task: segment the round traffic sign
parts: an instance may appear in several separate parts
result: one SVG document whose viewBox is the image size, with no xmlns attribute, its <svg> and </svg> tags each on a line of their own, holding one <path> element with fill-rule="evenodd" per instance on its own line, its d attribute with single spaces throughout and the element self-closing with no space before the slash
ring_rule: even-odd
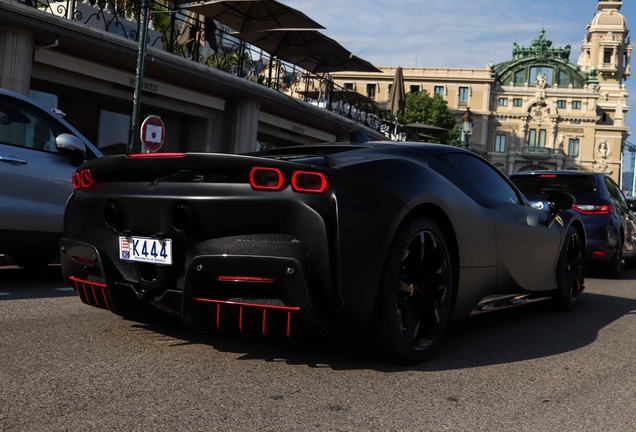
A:
<svg viewBox="0 0 636 432">
<path fill-rule="evenodd" d="M 153 115 L 149 115 L 142 123 L 140 132 L 142 144 L 151 152 L 155 152 L 159 150 L 163 144 L 165 139 L 165 126 L 160 117 Z"/>
</svg>

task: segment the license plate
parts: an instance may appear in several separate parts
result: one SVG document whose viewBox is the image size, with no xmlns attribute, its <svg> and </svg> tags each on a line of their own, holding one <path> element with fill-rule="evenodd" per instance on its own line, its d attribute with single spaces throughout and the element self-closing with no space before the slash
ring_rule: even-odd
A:
<svg viewBox="0 0 636 432">
<path fill-rule="evenodd" d="M 143 237 L 136 237 L 132 236 L 126 237 L 119 237 L 119 256 L 121 260 L 133 261 L 166 265 L 172 265 L 172 244 L 170 239 L 159 239 Z"/>
</svg>

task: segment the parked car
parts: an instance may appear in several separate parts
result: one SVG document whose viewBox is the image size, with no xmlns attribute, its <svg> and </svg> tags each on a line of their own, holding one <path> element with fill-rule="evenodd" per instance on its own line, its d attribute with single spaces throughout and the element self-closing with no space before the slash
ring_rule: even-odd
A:
<svg viewBox="0 0 636 432">
<path fill-rule="evenodd" d="M 585 264 L 585 231 L 578 213 L 565 211 L 574 203 L 571 194 L 555 193 L 549 214 L 535 209 L 500 171 L 472 152 L 451 146 L 415 143 L 333 143 L 275 149 L 245 155 L 166 153 L 109 156 L 87 162 L 74 174 L 77 188 L 67 205 L 61 259 L 64 276 L 84 303 L 132 318 L 158 313 L 180 317 L 186 325 L 291 337 L 300 328 L 334 337 L 369 338 L 380 353 L 394 360 L 408 362 L 424 360 L 437 347 L 451 318 L 458 321 L 473 312 L 517 304 L 535 296 L 552 296 L 562 309 L 573 308 L 583 288 Z"/>
<path fill-rule="evenodd" d="M 609 175 L 601 173 L 562 171 L 538 171 L 512 174 L 511 180 L 533 205 L 539 208 L 546 208 L 548 196 L 557 191 L 569 192 L 577 199 L 573 209 L 578 212 L 585 226 L 587 237 L 587 258 L 593 263 L 599 263 L 606 268 L 609 277 L 620 278 L 623 258 L 630 267 L 635 264 L 636 253 L 634 233 L 634 217 L 622 192 Z"/>
<path fill-rule="evenodd" d="M 632 214 L 636 215 L 636 198 L 631 196 L 627 196 L 625 197 L 628 207 L 632 213 Z"/>
<path fill-rule="evenodd" d="M 67 122 L 30 98 L 0 88 L 0 253 L 8 255 L 19 265 L 36 267 L 50 263 L 59 254 L 59 241 L 62 235 L 64 207 L 73 190 L 71 178 L 77 166 L 86 161 L 98 157 L 102 153 Z"/>
</svg>

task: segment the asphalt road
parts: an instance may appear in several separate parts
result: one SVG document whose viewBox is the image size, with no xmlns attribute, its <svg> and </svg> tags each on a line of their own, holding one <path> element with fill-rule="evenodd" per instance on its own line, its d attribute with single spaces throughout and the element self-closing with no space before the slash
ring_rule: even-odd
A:
<svg viewBox="0 0 636 432">
<path fill-rule="evenodd" d="M 283 343 L 251 338 L 236 338 L 182 328 L 176 324 L 146 324 L 127 321 L 106 311 L 86 306 L 65 285 L 58 266 L 49 266 L 45 271 L 31 272 L 13 267 L 0 267 L 0 431 L 82 430 L 164 431 L 187 430 L 224 431 L 619 431 L 636 431 L 636 367 L 634 342 L 636 338 L 636 270 L 628 270 L 621 281 L 589 277 L 579 307 L 571 313 L 557 313 L 545 302 L 469 319 L 461 325 L 454 326 L 439 354 L 428 362 L 410 368 L 387 365 L 355 352 L 326 343 L 310 342 Z"/>
</svg>

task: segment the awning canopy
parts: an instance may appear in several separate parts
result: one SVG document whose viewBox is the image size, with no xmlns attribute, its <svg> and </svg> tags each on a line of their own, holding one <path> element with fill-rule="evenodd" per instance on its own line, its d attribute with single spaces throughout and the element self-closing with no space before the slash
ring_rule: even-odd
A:
<svg viewBox="0 0 636 432">
<path fill-rule="evenodd" d="M 435 130 L 444 131 L 448 131 L 449 129 L 444 128 L 430 125 L 424 124 L 417 122 L 413 123 L 412 123 L 405 125 L 405 127 L 409 127 L 422 129 Z"/>
<path fill-rule="evenodd" d="M 182 8 L 215 20 L 231 28 L 237 32 L 253 32 L 272 29 L 290 28 L 311 29 L 323 29 L 325 28 L 301 12 L 275 0 L 211 0 L 187 5 Z"/>
<path fill-rule="evenodd" d="M 348 57 L 351 53 L 334 40 L 315 30 L 291 29 L 279 29 L 277 30 L 265 30 L 256 32 L 242 33 L 233 33 L 233 35 L 267 52 L 272 56 L 276 56 L 293 63 L 292 59 L 315 56 L 317 57 L 334 56 L 332 57 L 344 56 Z"/>
<path fill-rule="evenodd" d="M 296 57 L 284 58 L 289 61 L 312 73 L 326 73 L 344 71 L 373 72 L 382 72 L 369 62 L 350 53 L 348 56 L 316 56 Z"/>
</svg>

